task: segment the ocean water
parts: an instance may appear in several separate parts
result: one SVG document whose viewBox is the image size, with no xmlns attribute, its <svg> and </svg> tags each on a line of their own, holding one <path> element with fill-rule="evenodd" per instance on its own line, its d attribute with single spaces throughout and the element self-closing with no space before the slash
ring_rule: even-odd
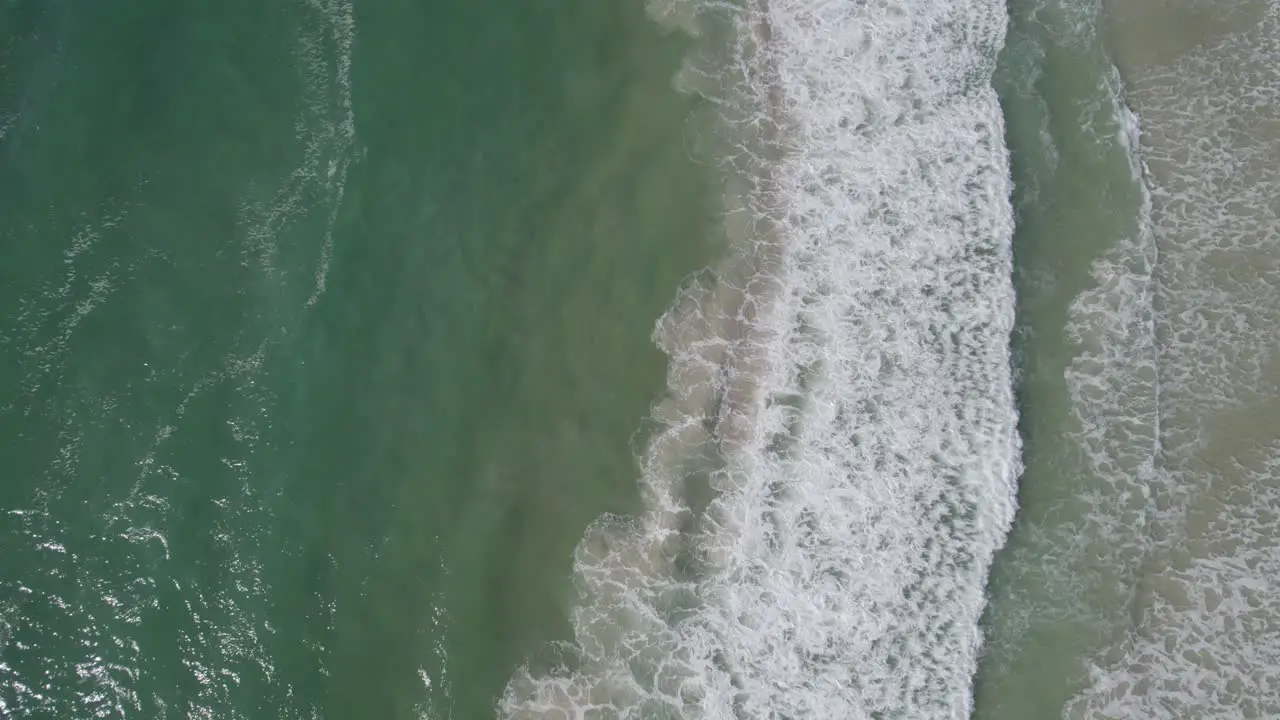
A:
<svg viewBox="0 0 1280 720">
<path fill-rule="evenodd" d="M 716 102 L 731 161 L 720 164 L 732 185 L 726 231 L 732 246 L 725 259 L 683 290 L 655 334 L 671 358 L 667 394 L 653 411 L 661 429 L 641 458 L 642 513 L 600 520 L 585 536 L 575 556 L 574 644 L 562 647 L 559 662 L 519 673 L 503 698 L 502 715 L 519 718 L 619 717 L 650 718 L 961 717 L 969 710 L 987 568 L 1012 519 L 1019 460 L 1009 343 L 1014 317 L 1008 163 L 999 101 L 990 81 L 1005 33 L 1005 9 L 999 2 L 852 4 L 769 0 L 734 7 L 666 5 L 655 9 L 721 49 L 705 49 L 686 65 L 681 85 Z"/>
<path fill-rule="evenodd" d="M 694 99 L 670 90 L 685 41 L 659 28 L 634 4 L 525 9 L 470 0 L 450 3 L 0 3 L 0 714 L 12 718 L 485 718 L 513 670 L 547 641 L 564 636 L 571 551 L 590 519 L 636 507 L 632 438 L 663 384 L 664 360 L 649 334 L 683 278 L 711 258 L 716 209 L 707 174 L 683 146 Z"/>
<path fill-rule="evenodd" d="M 1265 718 L 1280 715 L 1280 546 L 1278 310 L 1280 217 L 1280 7 L 1273 0 L 633 1 L 556 5 L 467 2 L 134 3 L 97 7 L 9 0 L 0 15 L 0 718 L 484 718 L 597 720 Z"/>
<path fill-rule="evenodd" d="M 1029 3 L 1014 12 L 1003 87 L 1017 189 L 1020 328 L 1015 344 L 1022 356 L 1021 404 L 1027 448 L 1019 518 L 993 574 L 987 620 L 988 652 L 977 681 L 976 717 L 1151 718 L 1262 718 L 1280 714 L 1276 628 L 1280 613 L 1270 589 L 1277 559 L 1275 392 L 1277 209 L 1277 5 L 1261 3 L 1048 3 Z"/>
<path fill-rule="evenodd" d="M 1110 58 L 1101 34 L 1102 6 L 1068 2 L 1034 2 L 1015 6 L 997 80 L 1007 121 L 1017 219 L 1014 250 L 1019 322 L 1013 339 L 1026 467 L 1020 481 L 1018 517 L 992 574 L 985 624 L 987 647 L 977 680 L 975 717 L 1056 717 L 1084 681 L 1088 660 L 1129 631 L 1132 590 L 1148 548 L 1160 426 L 1158 355 L 1154 325 L 1157 251 L 1139 151 L 1138 121 L 1126 104 L 1124 82 Z"/>
<path fill-rule="evenodd" d="M 1150 11 L 1118 3 L 1108 23 L 1115 55 L 1142 126 L 1142 152 L 1151 199 L 1151 224 L 1157 247 L 1156 333 L 1159 363 L 1160 462 L 1153 525 L 1155 542 L 1140 568 L 1131 607 L 1132 630 L 1090 666 L 1090 684 L 1071 705 L 1073 712 L 1101 717 L 1268 717 L 1280 714 L 1280 602 L 1274 585 L 1280 566 L 1280 439 L 1274 421 L 1280 405 L 1280 367 L 1277 363 L 1277 263 L 1280 259 L 1280 63 L 1280 3 L 1196 3 L 1163 4 Z"/>
</svg>

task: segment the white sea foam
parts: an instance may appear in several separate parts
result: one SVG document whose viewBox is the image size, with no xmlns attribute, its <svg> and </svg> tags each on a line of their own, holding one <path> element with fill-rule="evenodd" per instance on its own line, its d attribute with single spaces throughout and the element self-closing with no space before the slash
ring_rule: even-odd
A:
<svg viewBox="0 0 1280 720">
<path fill-rule="evenodd" d="M 1274 423 L 1280 411 L 1280 370 L 1276 358 L 1276 329 L 1280 324 L 1280 177 L 1280 2 L 1267 7 L 1222 3 L 1223 12 L 1244 13 L 1235 31 L 1191 40 L 1177 37 L 1177 52 L 1145 49 L 1127 69 L 1134 103 L 1143 116 L 1142 150 L 1151 170 L 1152 221 L 1160 252 L 1157 264 L 1162 468 L 1155 528 L 1158 542 L 1139 574 L 1131 632 L 1095 660 L 1090 686 L 1065 709 L 1069 717 L 1107 718 L 1280 717 L 1280 596 L 1273 584 L 1280 571 L 1280 442 Z M 1167 6 L 1154 15 L 1143 5 L 1143 24 L 1160 20 Z M 1212 17 L 1212 2 L 1183 7 Z"/>
<path fill-rule="evenodd" d="M 1118 127 L 1115 139 L 1126 149 L 1131 177 L 1142 193 L 1136 222 L 1123 239 L 1092 264 L 1091 275 L 1096 285 L 1073 299 L 1065 331 L 1080 349 L 1065 372 L 1075 430 L 1070 440 L 1082 451 L 1088 476 L 1097 481 L 1085 485 L 1076 500 L 1086 505 L 1085 518 L 1088 529 L 1075 535 L 1108 545 L 1088 548 L 1093 554 L 1101 556 L 1118 586 L 1108 589 L 1114 598 L 1128 595 L 1127 580 L 1145 550 L 1158 449 L 1159 409 L 1159 381 L 1154 312 L 1156 246 L 1150 222 L 1150 198 L 1146 190 L 1145 169 L 1137 149 L 1141 131 L 1137 118 L 1122 100 L 1120 79 L 1114 71 L 1106 78 L 1111 107 L 1109 113 Z"/>
<path fill-rule="evenodd" d="M 1003 122 L 989 79 L 1006 23 L 1003 3 L 984 1 L 875 3 L 772 0 L 724 12 L 737 36 L 734 61 L 717 79 L 737 82 L 715 94 L 742 140 L 736 162 L 753 180 L 728 218 L 735 251 L 718 267 L 691 280 L 654 335 L 671 357 L 669 395 L 654 410 L 662 426 L 641 460 L 646 513 L 636 519 L 604 518 L 589 530 L 576 555 L 575 641 L 552 664 L 524 669 L 509 684 L 500 712 L 514 718 L 961 718 L 969 712 L 986 570 L 1012 519 L 1018 445 L 1008 346 L 1013 317 L 1010 245 L 1012 227 Z M 704 77 L 697 88 L 722 88 Z"/>
</svg>

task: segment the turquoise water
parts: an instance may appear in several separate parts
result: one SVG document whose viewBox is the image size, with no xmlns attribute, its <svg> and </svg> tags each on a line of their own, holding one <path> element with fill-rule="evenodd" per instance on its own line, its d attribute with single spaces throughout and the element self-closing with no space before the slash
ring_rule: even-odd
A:
<svg viewBox="0 0 1280 720">
<path fill-rule="evenodd" d="M 0 704 L 12 717 L 482 717 L 518 662 L 546 641 L 564 635 L 569 554 L 588 520 L 635 503 L 631 439 L 662 383 L 664 363 L 648 335 L 683 276 L 703 263 L 714 210 L 706 176 L 680 144 L 691 101 L 669 89 L 681 47 L 634 7 L 512 11 L 506 4 L 183 4 L 143 2 L 96 6 L 11 3 L 3 7 L 3 160 L 0 164 L 0 435 L 0 507 Z"/>
<path fill-rule="evenodd" d="M 1280 7 L 1274 3 L 927 0 L 841 4 L 796 0 L 525 3 L 332 0 L 81 4 L 0 2 L 0 718 L 490 718 L 746 720 L 760 718 L 1263 718 L 1280 713 L 1276 545 L 1280 366 L 1275 361 L 1276 257 Z"/>
</svg>

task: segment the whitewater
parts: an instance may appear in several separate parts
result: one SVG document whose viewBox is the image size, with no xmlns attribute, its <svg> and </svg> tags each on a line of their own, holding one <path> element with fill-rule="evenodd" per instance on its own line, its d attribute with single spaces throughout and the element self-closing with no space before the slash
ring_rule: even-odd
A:
<svg viewBox="0 0 1280 720">
<path fill-rule="evenodd" d="M 1064 716 L 1111 718 L 1259 718 L 1280 716 L 1280 607 L 1274 579 L 1280 571 L 1276 510 L 1280 505 L 1280 439 L 1273 428 L 1280 408 L 1280 366 L 1276 362 L 1276 327 L 1280 324 L 1278 262 L 1280 126 L 1275 120 L 1280 94 L 1280 1 L 1116 4 L 1111 20 L 1119 37 L 1117 60 L 1128 82 L 1127 95 L 1141 119 L 1140 148 L 1150 195 L 1150 228 L 1158 246 L 1154 316 L 1159 358 L 1159 467 L 1153 483 L 1150 539 L 1132 590 L 1130 628 L 1089 661 L 1086 685 L 1065 709 Z"/>
<path fill-rule="evenodd" d="M 667 395 L 653 406 L 654 427 L 639 456 L 644 512 L 635 517 L 604 517 L 588 529 L 575 554 L 574 641 L 550 648 L 511 678 L 498 711 L 510 718 L 963 718 L 971 711 L 987 571 L 1012 522 L 1020 457 L 1009 346 L 1014 319 L 1011 189 L 1001 110 L 990 81 L 1008 20 L 999 0 L 872 2 L 758 0 L 750 5 L 654 3 L 653 16 L 724 47 L 690 62 L 678 85 L 702 94 L 719 113 L 729 251 L 719 264 L 690 278 L 655 329 L 654 339 L 670 358 Z"/>
</svg>

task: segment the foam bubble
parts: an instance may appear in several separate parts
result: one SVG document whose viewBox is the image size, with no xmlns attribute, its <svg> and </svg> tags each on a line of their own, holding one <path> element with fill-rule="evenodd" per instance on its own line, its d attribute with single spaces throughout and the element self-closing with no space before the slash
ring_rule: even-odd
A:
<svg viewBox="0 0 1280 720">
<path fill-rule="evenodd" d="M 576 552 L 575 644 L 555 668 L 524 668 L 510 682 L 500 710 L 510 718 L 659 718 L 958 717 L 968 713 L 987 568 L 1012 519 L 1018 445 L 1008 345 L 1013 316 L 1010 244 L 1012 226 L 1003 121 L 989 80 L 1006 22 L 1003 3 L 974 0 L 941 6 L 923 0 L 889 4 L 771 0 L 718 16 L 736 31 L 735 61 L 719 77 L 734 88 L 718 97 L 739 139 L 732 167 L 749 171 L 753 185 L 729 215 L 733 252 L 715 269 L 690 281 L 654 335 L 671 357 L 668 396 L 655 408 L 662 427 L 640 462 L 647 511 L 636 519 L 604 518 L 590 528 Z"/>
</svg>

